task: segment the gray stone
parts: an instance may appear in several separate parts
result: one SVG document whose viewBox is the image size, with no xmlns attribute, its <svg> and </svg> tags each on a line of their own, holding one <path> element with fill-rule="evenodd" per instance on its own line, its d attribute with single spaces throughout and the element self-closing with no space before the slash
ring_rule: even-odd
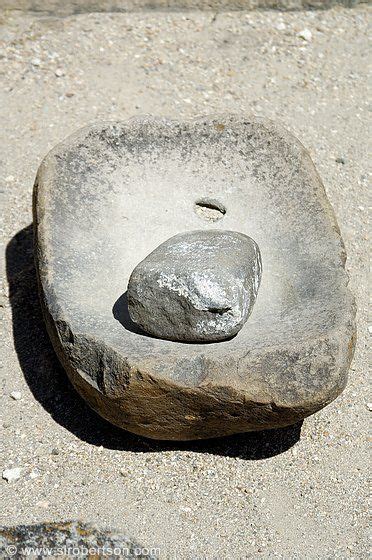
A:
<svg viewBox="0 0 372 560">
<path fill-rule="evenodd" d="M 85 12 L 134 12 L 158 9 L 163 10 L 204 10 L 211 11 L 236 10 L 277 9 L 285 10 L 316 9 L 326 9 L 336 5 L 352 7 L 369 0 L 154 0 L 65 0 L 61 3 L 54 0 L 2 0 L 1 8 L 11 10 L 36 11 L 47 12 L 53 15 L 65 16 Z"/>
<path fill-rule="evenodd" d="M 131 319 L 147 332 L 155 336 L 171 340 L 188 341 L 215 341 L 227 339 L 234 335 L 240 330 L 252 311 L 261 279 L 261 259 L 258 246 L 251 238 L 241 233 L 222 230 L 204 230 L 191 232 L 181 233 L 165 241 L 135 267 L 128 284 L 128 308 Z"/>
<path fill-rule="evenodd" d="M 335 217 L 320 179 L 306 150 L 295 138 L 278 125 L 264 119 L 252 117 L 216 116 L 184 122 L 150 118 L 99 124 L 80 131 L 55 148 L 42 162 L 36 179 L 34 197 L 35 254 L 43 310 L 52 343 L 74 386 L 93 408 L 112 423 L 136 433 L 157 439 L 196 439 L 288 425 L 297 422 L 328 404 L 344 389 L 355 342 L 355 310 L 345 271 L 345 251 Z M 260 249 L 264 270 L 258 296 L 250 318 L 234 338 L 213 343 L 183 343 L 149 337 L 130 320 L 125 290 L 131 273 L 136 265 L 165 240 L 178 233 L 200 229 L 238 231 L 255 239 Z M 223 215 L 216 223 L 197 213 L 195 206 L 205 200 Z"/>
<path fill-rule="evenodd" d="M 30 525 L 21 525 L 0 527 L 0 556 L 7 559 L 28 557 L 33 558 L 57 557 L 66 559 L 71 558 L 106 558 L 110 560 L 121 558 L 149 560 L 155 560 L 158 556 L 158 549 L 154 547 L 144 547 L 136 543 L 130 538 L 116 531 L 100 528 L 92 524 L 83 523 L 79 521 L 69 521 L 65 522 L 49 522 Z M 43 549 L 48 552 L 42 553 Z"/>
</svg>

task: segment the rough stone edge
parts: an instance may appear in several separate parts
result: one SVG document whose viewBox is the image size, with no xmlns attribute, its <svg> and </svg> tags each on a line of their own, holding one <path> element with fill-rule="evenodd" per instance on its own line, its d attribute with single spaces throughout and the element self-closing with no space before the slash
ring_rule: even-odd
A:
<svg viewBox="0 0 372 560">
<path fill-rule="evenodd" d="M 345 270 L 346 252 L 334 211 L 328 199 L 322 182 L 309 154 L 301 142 L 280 124 L 266 118 L 247 115 L 241 117 L 231 114 L 209 115 L 183 121 L 161 117 L 137 116 L 125 121 L 105 121 L 80 129 L 53 148 L 44 158 L 39 168 L 35 181 L 33 195 L 34 254 L 42 311 L 53 347 L 71 382 L 92 408 L 111 423 L 142 436 L 166 440 L 186 440 L 203 439 L 236 433 L 289 426 L 311 415 L 330 403 L 343 391 L 347 382 L 347 375 L 354 353 L 356 341 L 356 326 L 355 321 L 356 307 L 355 300 L 348 287 L 348 276 Z M 79 339 L 89 344 L 87 335 L 72 332 L 62 313 L 44 270 L 40 269 L 40 262 L 47 260 L 41 258 L 45 253 L 45 243 L 42 225 L 44 189 L 40 189 L 39 179 L 44 168 L 57 152 L 93 130 L 116 124 L 123 125 L 153 123 L 173 125 L 182 122 L 196 124 L 206 119 L 213 120 L 235 119 L 238 123 L 244 120 L 259 122 L 269 129 L 273 128 L 285 138 L 296 144 L 315 177 L 318 188 L 318 194 L 340 245 L 339 255 L 344 274 L 345 297 L 349 299 L 350 322 L 348 332 L 343 333 L 348 341 L 347 346 L 348 350 L 338 376 L 329 376 L 329 380 L 337 379 L 337 384 L 332 383 L 326 398 L 301 403 L 296 407 L 274 402 L 271 398 L 259 403 L 250 393 L 227 386 L 216 385 L 189 387 L 167 380 L 157 379 L 147 371 L 139 370 L 121 357 L 116 350 L 102 343 L 102 355 L 109 356 L 108 362 L 116 365 L 120 376 L 124 383 L 119 392 L 117 386 L 110 383 L 110 374 L 106 379 L 103 371 L 101 386 L 92 383 L 92 379 L 79 369 L 74 367 L 68 357 L 66 340 L 70 340 L 72 344 Z M 171 419 L 165 419 L 163 428 L 143 424 L 136 418 L 133 423 L 132 415 L 126 408 L 129 392 L 135 395 L 135 400 L 147 399 L 164 402 L 179 401 L 180 392 L 189 406 L 189 410 L 182 405 L 183 420 L 177 432 L 177 416 L 168 408 Z M 229 429 L 221 432 L 218 419 L 214 428 L 209 424 L 204 435 L 204 417 L 196 418 L 193 414 L 192 402 L 196 396 L 199 410 L 201 402 L 207 408 L 216 401 L 216 393 L 221 393 L 221 417 L 229 420 Z M 314 342 L 334 344 L 338 349 L 342 346 L 339 331 L 327 333 L 327 338 L 321 337 Z M 245 426 L 241 426 L 242 422 L 236 410 L 250 411 Z M 190 421 L 185 434 L 185 418 L 189 417 Z M 153 409 L 153 417 L 159 420 L 159 412 Z M 128 412 L 128 424 L 124 421 L 123 414 Z M 268 355 L 276 347 L 267 349 Z M 172 426 L 171 433 L 167 427 L 170 422 Z M 234 417 L 239 425 L 234 426 Z M 46 296 L 45 285 L 49 292 Z M 50 312 L 51 307 L 54 319 Z"/>
<path fill-rule="evenodd" d="M 5 556 L 8 552 L 8 545 L 20 547 L 32 546 L 32 544 L 27 544 L 19 539 L 19 533 L 23 530 L 33 532 L 39 527 L 44 529 L 44 537 L 49 539 L 58 532 L 67 533 L 76 530 L 82 540 L 91 534 L 97 533 L 113 541 L 116 539 L 121 543 L 122 549 L 125 546 L 134 550 L 146 550 L 150 548 L 143 546 L 132 537 L 115 528 L 104 525 L 100 526 L 92 522 L 87 522 L 80 519 L 69 519 L 71 520 L 51 521 L 43 521 L 31 523 L 21 523 L 17 525 L 4 525 L 0 526 L 0 557 L 2 553 L 6 559 L 12 556 Z M 140 560 L 158 560 L 155 555 L 134 554 L 127 558 L 137 558 Z M 56 547 L 58 543 L 51 541 L 43 545 L 35 543 L 35 548 L 39 548 Z M 107 554 L 108 559 L 113 557 Z M 66 542 L 60 546 L 66 546 Z"/>
<path fill-rule="evenodd" d="M 348 8 L 354 7 L 361 3 L 370 3 L 370 0 L 111 0 L 107 1 L 99 0 L 66 0 L 62 2 L 58 0 L 3 0 L 1 8 L 5 10 L 17 10 L 25 12 L 41 13 L 58 16 L 68 16 L 82 13 L 101 12 L 113 12 L 126 13 L 142 11 L 214 11 L 220 12 L 240 10 L 244 11 L 276 9 L 282 11 L 293 11 L 314 9 L 321 10 L 329 9 L 336 6 L 342 6 Z"/>
</svg>

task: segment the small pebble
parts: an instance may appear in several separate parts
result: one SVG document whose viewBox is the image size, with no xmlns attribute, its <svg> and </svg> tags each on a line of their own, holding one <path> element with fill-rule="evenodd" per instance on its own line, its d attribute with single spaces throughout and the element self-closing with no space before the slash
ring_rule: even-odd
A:
<svg viewBox="0 0 372 560">
<path fill-rule="evenodd" d="M 60 452 L 58 448 L 54 448 L 51 450 L 51 454 L 54 455 L 59 455 Z"/>
<path fill-rule="evenodd" d="M 5 469 L 2 473 L 2 478 L 8 481 L 8 482 L 12 482 L 17 480 L 20 478 L 22 469 L 19 467 L 14 467 L 16 468 Z"/>
<path fill-rule="evenodd" d="M 30 480 L 37 478 L 39 476 L 39 472 L 38 472 L 34 470 L 32 471 L 31 471 L 29 475 L 29 479 L 32 479 Z"/>
<path fill-rule="evenodd" d="M 49 502 L 45 500 L 44 500 L 37 502 L 36 505 L 38 507 L 44 508 L 44 509 L 48 508 L 49 504 Z"/>
<path fill-rule="evenodd" d="M 40 66 L 41 62 L 42 61 L 38 58 L 34 58 L 31 60 L 31 64 L 34 66 Z"/>
<path fill-rule="evenodd" d="M 346 162 L 346 160 L 342 157 L 338 157 L 335 159 L 336 163 L 339 163 L 344 165 Z"/>
<path fill-rule="evenodd" d="M 20 391 L 14 391 L 10 393 L 11 398 L 14 400 L 20 400 L 22 397 L 22 395 Z"/>
<path fill-rule="evenodd" d="M 278 31 L 282 31 L 286 29 L 286 24 L 285 26 L 284 22 L 279 22 L 276 27 L 276 28 Z"/>
<path fill-rule="evenodd" d="M 368 402 L 370 403 L 367 403 L 367 407 L 369 411 L 372 411 L 372 402 Z"/>
<path fill-rule="evenodd" d="M 57 77 L 61 77 L 65 75 L 65 73 L 63 69 L 59 68 L 58 67 L 55 71 L 55 76 Z"/>
<path fill-rule="evenodd" d="M 304 29 L 298 32 L 297 36 L 308 42 L 310 42 L 312 39 L 312 32 L 307 28 Z"/>
</svg>

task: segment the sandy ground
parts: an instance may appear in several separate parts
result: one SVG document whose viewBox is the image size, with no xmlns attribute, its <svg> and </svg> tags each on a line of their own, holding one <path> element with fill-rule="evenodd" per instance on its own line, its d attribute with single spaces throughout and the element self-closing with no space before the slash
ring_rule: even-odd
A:
<svg viewBox="0 0 372 560">
<path fill-rule="evenodd" d="M 290 559 L 367 558 L 367 424 L 371 399 L 367 394 L 367 262 L 368 42 L 367 38 L 368 6 L 348 10 L 339 8 L 324 12 L 281 13 L 276 12 L 91 14 L 62 19 L 3 12 L 0 21 L 1 131 L 0 182 L 3 212 L 2 237 L 6 251 L 7 279 L 2 297 L 2 443 L 1 470 L 21 466 L 21 477 L 14 482 L 0 481 L 1 503 L 0 523 L 7 524 L 78 518 L 121 529 L 145 545 L 161 547 L 161 558 L 197 559 L 276 558 Z M 250 112 L 281 120 L 307 146 L 317 166 L 339 220 L 348 253 L 347 267 L 358 308 L 358 342 L 347 389 L 335 402 L 302 424 L 289 429 L 196 444 L 170 445 L 147 441 L 115 429 L 96 416 L 72 390 L 54 355 L 41 318 L 32 263 L 31 208 L 32 185 L 38 165 L 48 150 L 77 128 L 100 119 L 121 119 L 145 113 L 184 117 L 224 111 Z M 16 390 L 22 394 L 17 401 L 10 394 Z"/>
</svg>

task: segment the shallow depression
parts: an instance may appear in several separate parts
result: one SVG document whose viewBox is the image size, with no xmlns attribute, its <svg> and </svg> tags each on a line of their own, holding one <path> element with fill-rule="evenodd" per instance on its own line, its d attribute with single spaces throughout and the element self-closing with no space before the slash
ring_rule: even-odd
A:
<svg viewBox="0 0 372 560">
<path fill-rule="evenodd" d="M 226 213 L 226 209 L 224 205 L 216 199 L 207 198 L 203 198 L 196 201 L 194 209 L 196 214 L 202 219 L 209 222 L 214 222 L 218 221 L 222 219 Z"/>
</svg>

